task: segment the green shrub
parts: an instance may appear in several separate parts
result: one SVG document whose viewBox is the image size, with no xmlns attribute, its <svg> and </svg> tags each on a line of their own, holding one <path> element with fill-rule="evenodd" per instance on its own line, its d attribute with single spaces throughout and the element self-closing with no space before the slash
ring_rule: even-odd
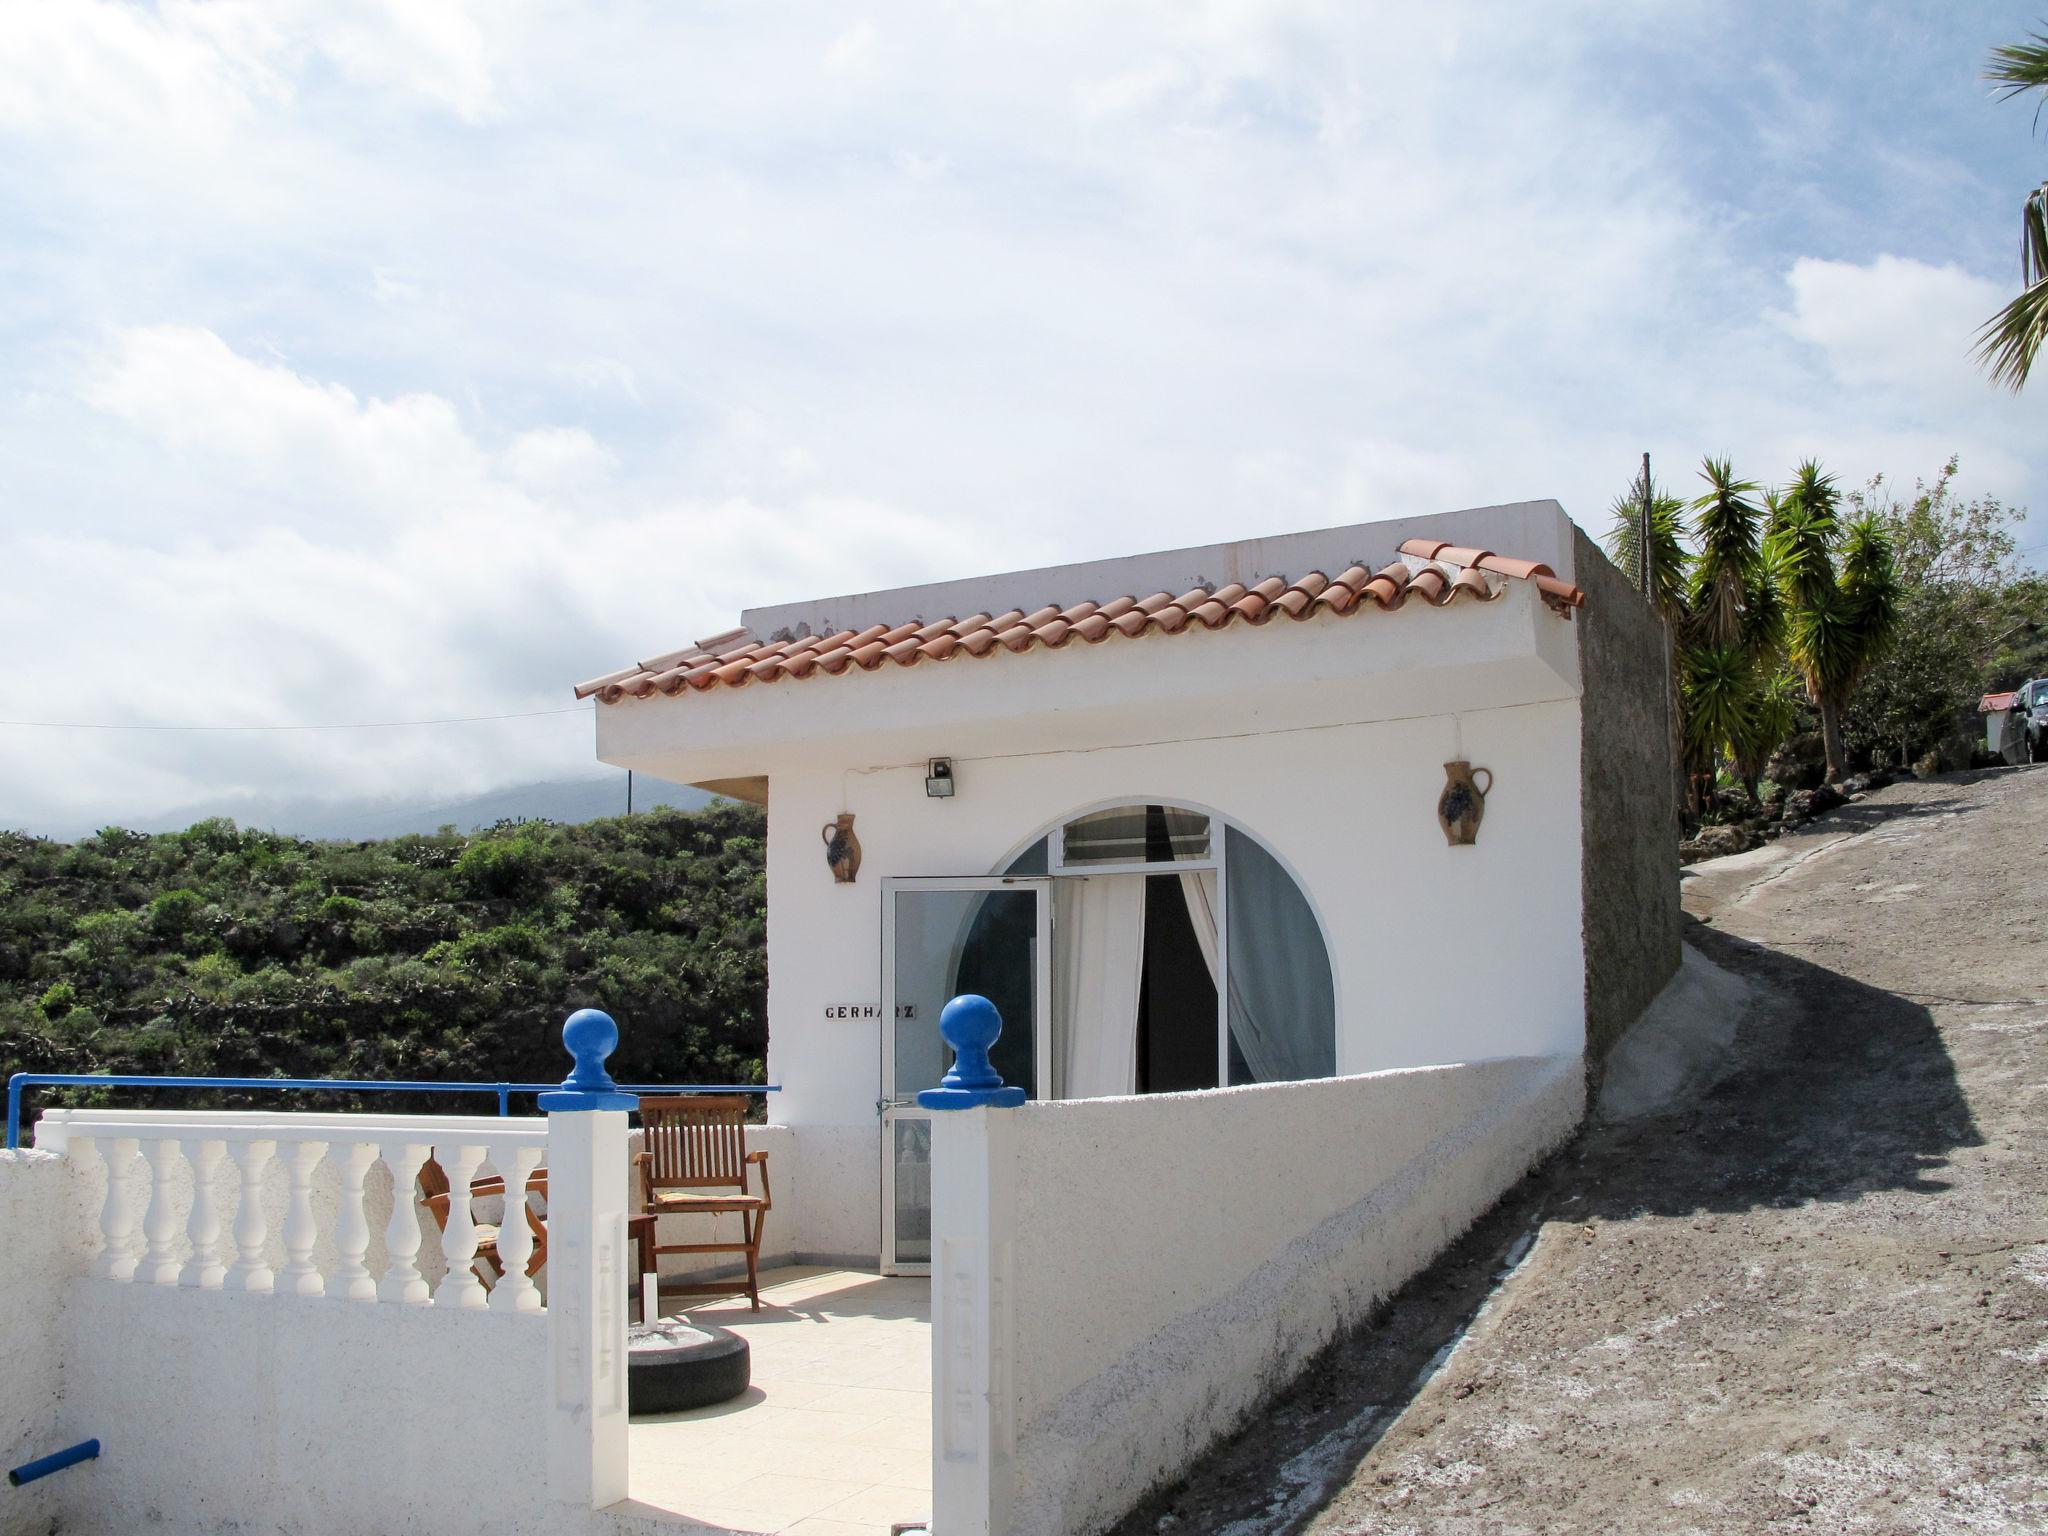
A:
<svg viewBox="0 0 2048 1536">
<path fill-rule="evenodd" d="M 179 888 L 164 892 L 153 899 L 147 909 L 147 925 L 154 934 L 167 938 L 181 936 L 191 928 L 205 904 L 203 898 L 190 889 Z"/>
<path fill-rule="evenodd" d="M 612 1069 L 635 1081 L 759 1080 L 765 1044 L 763 814 L 753 807 L 721 805 L 696 813 L 664 811 L 570 827 L 529 823 L 469 838 L 445 831 L 369 844 L 331 844 L 245 831 L 222 819 L 164 836 L 109 833 L 72 846 L 0 832 L 0 1065 L 10 1070 L 553 1080 L 561 1076 L 560 1022 L 578 1006 L 602 1006 L 621 1021 L 623 1040 Z M 473 1111 L 467 1099 L 407 1107 Z M 122 1090 L 108 1102 L 149 1103 L 149 1094 Z"/>
<path fill-rule="evenodd" d="M 458 883 L 473 896 L 484 898 L 504 898 L 519 892 L 532 881 L 541 863 L 539 848 L 528 837 L 519 836 L 501 840 L 492 839 L 476 841 L 455 861 L 454 874 Z"/>
</svg>

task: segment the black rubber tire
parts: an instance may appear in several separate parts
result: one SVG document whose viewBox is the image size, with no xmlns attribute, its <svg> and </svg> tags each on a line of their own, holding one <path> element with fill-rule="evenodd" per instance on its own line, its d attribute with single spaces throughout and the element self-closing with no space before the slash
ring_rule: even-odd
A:
<svg viewBox="0 0 2048 1536">
<path fill-rule="evenodd" d="M 672 1413 L 726 1401 L 745 1392 L 750 1384 L 750 1353 L 746 1340 L 723 1328 L 664 1319 L 651 1328 L 634 1327 L 629 1334 L 629 1414 L 636 1415 Z M 673 1333 L 686 1328 L 709 1337 L 677 1340 Z"/>
</svg>

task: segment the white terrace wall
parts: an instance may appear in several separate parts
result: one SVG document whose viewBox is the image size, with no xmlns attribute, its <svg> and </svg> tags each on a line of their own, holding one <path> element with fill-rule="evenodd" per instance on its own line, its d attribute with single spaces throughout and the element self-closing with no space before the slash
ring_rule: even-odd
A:
<svg viewBox="0 0 2048 1536">
<path fill-rule="evenodd" d="M 975 1327 L 991 1330 L 994 1373 L 992 1536 L 1083 1536 L 1108 1524 L 1294 1376 L 1313 1352 L 1424 1266 L 1578 1123 L 1583 1104 L 1582 1059 L 1575 1054 L 1394 1071 L 1321 1082 L 939 1114 L 935 1128 L 935 1398 L 942 1411 L 956 1401 L 955 1361 L 973 1357 Z M 979 1200 L 1006 1216 L 988 1236 L 1010 1250 L 985 1256 L 996 1283 L 988 1320 L 963 1326 L 953 1310 L 974 1291 L 973 1261 L 956 1274 L 948 1212 L 973 1212 Z M 954 1143 L 976 1123 L 994 1127 L 990 1191 L 962 1191 L 978 1158 Z M 949 1509 L 945 1487 L 956 1471 L 941 1454 L 937 1516 L 972 1530 L 972 1513 Z"/>
<path fill-rule="evenodd" d="M 66 1497 L 65 1532 L 119 1536 L 159 1526 L 189 1534 L 260 1529 L 327 1536 L 442 1536 L 446 1533 L 537 1533 L 580 1528 L 580 1517 L 553 1503 L 547 1493 L 548 1337 L 545 1315 L 355 1304 L 326 1298 L 271 1297 L 89 1280 L 76 1290 L 63 1343 L 72 1390 L 66 1416 L 105 1443 L 104 1456 Z"/>
<path fill-rule="evenodd" d="M 86 1274 L 94 1246 L 96 1206 L 88 1182 L 73 1162 L 43 1151 L 0 1151 L 0 1454 L 8 1468 L 73 1445 L 97 1432 L 66 1399 L 66 1386 L 78 1383 L 78 1370 L 65 1348 L 66 1309 L 77 1281 Z M 91 1480 L 97 1469 L 89 1464 L 20 1489 L 0 1490 L 0 1532 L 41 1532 L 52 1529 L 65 1487 Z"/>
<path fill-rule="evenodd" d="M 0 1271 L 7 1361 L 0 1422 L 21 1459 L 98 1436 L 103 1456 L 0 1508 L 0 1530 L 139 1531 L 458 1535 L 610 1530 L 597 1511 L 625 1495 L 626 1131 L 623 1113 L 560 1113 L 545 1119 L 90 1111 L 57 1111 L 42 1118 L 38 1140 L 65 1151 L 10 1155 L 0 1166 Z M 505 1249 L 511 1267 L 487 1296 L 469 1273 L 477 1233 L 453 1219 L 445 1237 L 411 1207 L 411 1172 L 431 1148 L 459 1185 L 487 1155 L 516 1176 L 550 1165 L 549 1262 L 558 1304 L 544 1310 L 535 1288 L 518 1280 L 518 1242 Z M 360 1199 L 318 1173 L 341 1165 L 355 1182 L 387 1161 L 400 1172 L 407 1204 Z M 250 1171 L 252 1197 L 193 1172 L 216 1161 Z M 447 1253 L 433 1284 L 403 1252 L 417 1230 L 423 1255 Z M 297 1171 L 284 1196 L 255 1172 L 267 1162 Z"/>
</svg>

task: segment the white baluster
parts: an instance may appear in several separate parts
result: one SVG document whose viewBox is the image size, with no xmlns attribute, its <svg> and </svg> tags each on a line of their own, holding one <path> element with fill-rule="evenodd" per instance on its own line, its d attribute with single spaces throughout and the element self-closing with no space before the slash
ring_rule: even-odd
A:
<svg viewBox="0 0 2048 1536">
<path fill-rule="evenodd" d="M 364 1263 L 370 1234 L 363 1206 L 363 1188 L 366 1172 L 378 1151 L 373 1143 L 342 1143 L 329 1154 L 340 1176 L 340 1203 L 335 1236 L 339 1260 L 331 1293 L 352 1301 L 375 1300 L 377 1285 Z"/>
<path fill-rule="evenodd" d="M 282 1232 L 287 1260 L 278 1274 L 287 1293 L 313 1297 L 324 1295 L 324 1282 L 311 1256 L 318 1234 L 311 1201 L 312 1174 L 326 1151 L 327 1143 L 319 1141 L 290 1142 L 284 1156 L 289 1177 L 288 1204 Z"/>
<path fill-rule="evenodd" d="M 136 1216 L 133 1184 L 138 1156 L 138 1141 L 131 1137 L 115 1137 L 100 1145 L 100 1153 L 107 1169 L 107 1184 L 100 1222 L 103 1244 L 92 1271 L 95 1276 L 125 1281 L 134 1279 L 138 1258 L 135 1236 Z"/>
<path fill-rule="evenodd" d="M 173 1207 L 173 1184 L 178 1166 L 183 1162 L 182 1147 L 175 1137 L 163 1136 L 146 1143 L 151 1191 L 143 1223 L 147 1247 L 136 1274 L 139 1281 L 160 1285 L 176 1285 L 182 1265 L 178 1248 L 178 1223 Z"/>
<path fill-rule="evenodd" d="M 185 1144 L 186 1157 L 193 1171 L 193 1201 L 186 1226 L 191 1251 L 177 1279 L 181 1288 L 220 1289 L 226 1271 L 221 1259 L 221 1224 L 214 1186 L 215 1175 L 225 1155 L 225 1143 L 218 1140 L 203 1140 Z"/>
<path fill-rule="evenodd" d="M 266 1260 L 267 1221 L 263 1208 L 264 1175 L 275 1153 L 275 1141 L 256 1140 L 234 1144 L 232 1155 L 240 1176 L 239 1200 L 233 1230 L 238 1256 L 225 1278 L 225 1289 L 266 1294 L 273 1290 L 274 1276 Z"/>
<path fill-rule="evenodd" d="M 386 1231 L 387 1269 L 376 1289 L 380 1302 L 425 1305 L 430 1291 L 416 1264 L 421 1237 L 414 1187 L 420 1168 L 432 1150 L 429 1145 L 398 1141 L 382 1143 L 382 1157 L 392 1176 L 391 1212 Z"/>
<path fill-rule="evenodd" d="M 488 1294 L 472 1268 L 478 1240 L 471 1211 L 470 1187 L 487 1149 L 481 1145 L 436 1146 L 435 1155 L 447 1177 L 450 1192 L 448 1215 L 442 1238 L 442 1248 L 448 1270 L 433 1298 L 433 1305 L 472 1309 L 485 1308 Z"/>
<path fill-rule="evenodd" d="M 530 1142 L 493 1143 L 489 1159 L 504 1179 L 505 1193 L 498 1244 L 501 1274 L 487 1301 L 490 1309 L 505 1312 L 527 1312 L 541 1309 L 540 1290 L 525 1271 L 535 1241 L 527 1219 L 527 1188 L 529 1179 L 543 1157 L 544 1147 Z"/>
</svg>

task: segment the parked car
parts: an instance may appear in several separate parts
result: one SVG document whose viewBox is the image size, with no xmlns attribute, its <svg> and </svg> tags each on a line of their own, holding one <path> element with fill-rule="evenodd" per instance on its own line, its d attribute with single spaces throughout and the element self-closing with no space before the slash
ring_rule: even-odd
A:
<svg viewBox="0 0 2048 1536">
<path fill-rule="evenodd" d="M 2016 691 L 2009 729 L 2024 729 L 2025 761 L 2037 763 L 2048 761 L 2048 678 L 2029 680 Z"/>
</svg>

